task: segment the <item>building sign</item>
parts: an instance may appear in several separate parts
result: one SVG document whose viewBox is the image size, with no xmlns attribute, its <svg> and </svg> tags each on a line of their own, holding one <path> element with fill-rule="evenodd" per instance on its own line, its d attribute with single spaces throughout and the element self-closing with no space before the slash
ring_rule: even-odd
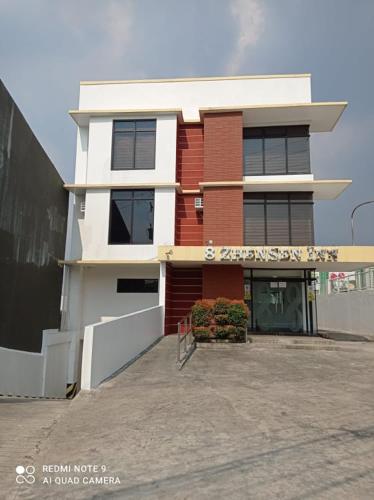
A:
<svg viewBox="0 0 374 500">
<path fill-rule="evenodd" d="M 304 249 L 297 247 L 254 247 L 224 247 L 217 249 L 214 247 L 205 247 L 204 257 L 206 261 L 212 261 L 216 260 L 223 261 L 249 261 L 272 262 L 284 262 L 288 261 L 298 262 L 302 261 Z M 314 262 L 336 262 L 338 259 L 338 248 L 322 248 L 310 246 L 306 247 L 307 261 Z"/>
</svg>

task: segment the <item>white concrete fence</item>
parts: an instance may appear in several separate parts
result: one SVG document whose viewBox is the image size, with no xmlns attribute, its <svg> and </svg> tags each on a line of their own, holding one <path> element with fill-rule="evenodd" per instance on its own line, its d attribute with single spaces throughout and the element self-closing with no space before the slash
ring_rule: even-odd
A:
<svg viewBox="0 0 374 500">
<path fill-rule="evenodd" d="M 327 330 L 348 333 L 354 333 L 374 336 L 374 290 L 367 290 L 363 291 L 355 290 L 349 292 L 335 293 L 324 295 L 317 295 L 317 304 L 318 324 L 319 330 Z"/>
<path fill-rule="evenodd" d="M 122 316 L 115 319 L 86 326 L 84 334 L 82 365 L 81 388 L 88 390 L 97 386 L 104 380 L 109 377 L 149 347 L 161 336 L 162 328 L 162 306 L 158 305 Z"/>
<path fill-rule="evenodd" d="M 66 392 L 68 349 L 70 342 L 70 337 L 66 332 L 62 333 L 55 330 L 44 330 L 43 334 L 42 349 L 40 353 L 36 353 L 4 348 L 0 347 L 0 394 L 7 396 L 55 397 L 64 399 Z"/>
</svg>

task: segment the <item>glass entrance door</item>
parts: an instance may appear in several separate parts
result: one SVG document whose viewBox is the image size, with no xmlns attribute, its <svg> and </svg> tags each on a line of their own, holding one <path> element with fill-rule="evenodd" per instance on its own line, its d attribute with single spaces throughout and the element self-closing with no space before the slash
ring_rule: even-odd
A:
<svg viewBox="0 0 374 500">
<path fill-rule="evenodd" d="M 298 281 L 278 281 L 254 280 L 252 284 L 252 301 L 253 327 L 255 331 L 262 332 L 286 332 L 299 333 L 303 332 L 302 282 Z"/>
</svg>

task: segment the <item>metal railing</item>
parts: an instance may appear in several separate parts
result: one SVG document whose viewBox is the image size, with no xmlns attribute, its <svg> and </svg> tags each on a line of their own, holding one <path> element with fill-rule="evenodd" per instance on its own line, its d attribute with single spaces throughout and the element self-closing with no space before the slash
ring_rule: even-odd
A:
<svg viewBox="0 0 374 500">
<path fill-rule="evenodd" d="M 178 327 L 177 334 L 177 365 L 180 370 L 189 358 L 194 350 L 196 345 L 195 340 L 193 335 L 192 324 L 192 316 L 193 315 L 189 314 L 179 321 L 177 327 Z"/>
<path fill-rule="evenodd" d="M 337 276 L 333 278 L 330 277 L 327 281 L 325 286 L 321 287 L 320 293 L 323 295 L 330 294 L 352 292 L 357 291 L 374 290 L 374 268 L 366 268 L 354 272 L 344 273 L 344 276 Z"/>
</svg>

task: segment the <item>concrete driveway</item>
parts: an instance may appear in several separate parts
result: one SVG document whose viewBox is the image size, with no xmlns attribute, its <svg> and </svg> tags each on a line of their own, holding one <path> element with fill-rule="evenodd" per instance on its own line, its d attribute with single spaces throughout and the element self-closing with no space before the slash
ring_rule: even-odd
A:
<svg viewBox="0 0 374 500">
<path fill-rule="evenodd" d="M 181 372 L 175 370 L 175 338 L 167 337 L 126 370 L 91 393 L 81 394 L 63 411 L 44 440 L 28 452 L 28 462 L 36 467 L 36 482 L 32 485 L 20 485 L 9 490 L 7 498 L 64 499 L 114 498 L 219 499 L 372 499 L 374 492 L 374 343 L 335 343 L 339 350 L 298 346 L 297 349 L 258 344 L 238 347 L 197 350 Z M 95 472 L 42 472 L 42 465 L 96 465 L 102 469 Z M 79 484 L 55 485 L 55 481 L 76 477 Z M 82 484 L 83 481 L 110 481 L 114 484 Z M 45 477 L 50 478 L 51 484 L 41 484 Z"/>
</svg>

